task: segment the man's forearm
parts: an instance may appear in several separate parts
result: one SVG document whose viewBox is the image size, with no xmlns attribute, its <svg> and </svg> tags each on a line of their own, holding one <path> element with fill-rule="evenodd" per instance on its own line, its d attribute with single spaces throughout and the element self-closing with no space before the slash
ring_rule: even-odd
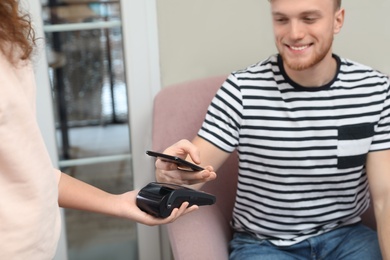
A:
<svg viewBox="0 0 390 260">
<path fill-rule="evenodd" d="M 390 260 L 390 203 L 387 204 L 385 208 L 379 209 L 375 212 L 377 224 L 377 228 L 379 241 L 383 260 Z"/>
</svg>

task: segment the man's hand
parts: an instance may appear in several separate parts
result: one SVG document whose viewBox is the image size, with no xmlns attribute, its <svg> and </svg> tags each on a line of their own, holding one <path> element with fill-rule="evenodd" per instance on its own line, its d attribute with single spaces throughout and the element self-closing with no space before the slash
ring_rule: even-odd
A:
<svg viewBox="0 0 390 260">
<path fill-rule="evenodd" d="M 160 159 L 157 159 L 155 164 L 156 168 L 156 178 L 158 182 L 171 183 L 181 185 L 185 185 L 202 184 L 209 181 L 216 179 L 216 174 L 213 167 L 211 165 L 207 166 L 202 166 L 205 170 L 197 172 L 190 172 L 178 170 L 176 163 L 167 162 Z M 200 158 L 200 153 L 197 147 L 188 140 L 181 140 L 168 148 L 163 152 L 166 154 L 173 155 L 200 165 L 202 163 Z"/>
</svg>

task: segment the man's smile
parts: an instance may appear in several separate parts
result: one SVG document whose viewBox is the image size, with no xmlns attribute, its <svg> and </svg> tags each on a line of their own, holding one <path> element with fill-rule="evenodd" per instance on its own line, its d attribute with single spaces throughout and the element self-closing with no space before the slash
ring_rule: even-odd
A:
<svg viewBox="0 0 390 260">
<path fill-rule="evenodd" d="M 303 51 L 307 49 L 312 45 L 310 44 L 305 45 L 296 46 L 290 45 L 286 45 L 288 48 L 294 51 Z"/>
</svg>

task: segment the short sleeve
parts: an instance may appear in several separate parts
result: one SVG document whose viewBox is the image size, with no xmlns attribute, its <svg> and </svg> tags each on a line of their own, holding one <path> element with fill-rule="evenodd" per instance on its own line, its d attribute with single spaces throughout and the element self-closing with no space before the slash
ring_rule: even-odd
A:
<svg viewBox="0 0 390 260">
<path fill-rule="evenodd" d="M 237 79 L 233 73 L 226 80 L 216 94 L 209 107 L 204 121 L 201 128 L 198 133 L 199 136 L 210 142 L 214 145 L 227 152 L 233 152 L 239 141 L 239 134 L 242 117 L 243 106 L 242 97 Z"/>
</svg>

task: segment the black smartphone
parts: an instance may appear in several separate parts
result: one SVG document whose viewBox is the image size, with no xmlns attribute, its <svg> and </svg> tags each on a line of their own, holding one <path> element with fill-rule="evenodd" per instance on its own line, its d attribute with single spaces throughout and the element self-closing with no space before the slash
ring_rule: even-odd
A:
<svg viewBox="0 0 390 260">
<path fill-rule="evenodd" d="M 157 157 L 164 161 L 170 162 L 174 163 L 178 165 L 178 169 L 184 171 L 201 171 L 205 169 L 201 167 L 200 166 L 190 162 L 182 159 L 176 156 L 169 155 L 152 151 L 146 151 L 146 155 L 147 154 L 150 156 Z"/>
</svg>

